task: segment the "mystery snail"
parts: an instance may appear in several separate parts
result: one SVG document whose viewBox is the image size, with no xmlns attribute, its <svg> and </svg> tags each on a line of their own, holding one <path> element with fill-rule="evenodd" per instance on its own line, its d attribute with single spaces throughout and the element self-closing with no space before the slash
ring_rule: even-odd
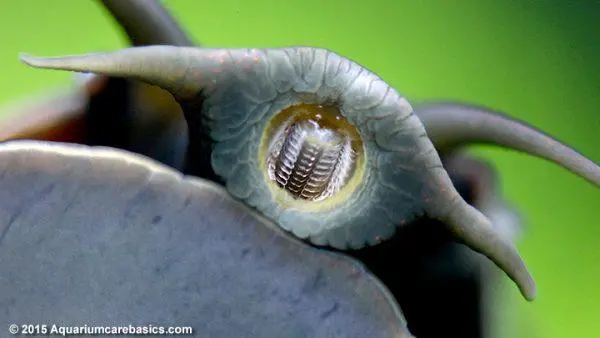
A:
<svg viewBox="0 0 600 338">
<path fill-rule="evenodd" d="M 438 221 L 458 240 L 491 259 L 515 282 L 526 299 L 533 300 L 537 294 L 535 284 L 513 243 L 493 227 L 488 217 L 468 203 L 456 190 L 441 157 L 466 143 L 490 143 L 525 152 L 557 163 L 596 185 L 600 185 L 600 167 L 572 149 L 527 125 L 480 107 L 447 103 L 413 108 L 408 100 L 376 74 L 351 59 L 324 48 L 300 47 L 255 49 L 198 48 L 167 20 L 146 21 L 119 19 L 140 25 L 124 25 L 135 46 L 117 51 L 84 55 L 42 58 L 21 54 L 21 60 L 32 67 L 66 70 L 119 79 L 133 80 L 160 87 L 173 95 L 183 113 L 187 127 L 187 150 L 180 169 L 187 175 L 213 179 L 223 184 L 231 196 L 256 210 L 293 235 L 313 245 L 348 251 L 381 245 L 395 234 L 397 230 L 426 216 Z M 125 14 L 131 7 L 151 9 L 155 2 L 127 1 L 103 1 L 114 13 Z"/>
<path fill-rule="evenodd" d="M 422 214 L 444 221 L 460 239 L 495 262 L 516 282 L 525 298 L 531 301 L 535 296 L 535 285 L 513 244 L 497 234 L 485 216 L 464 201 L 455 190 L 421 121 L 414 113 L 408 101 L 376 75 L 360 65 L 329 50 L 306 47 L 271 49 L 223 49 L 165 46 L 131 47 L 115 52 L 53 58 L 37 58 L 23 54 L 20 59 L 31 66 L 91 73 L 136 79 L 168 90 L 181 105 L 187 121 L 191 140 L 206 132 L 212 141 L 211 162 L 214 172 L 221 177 L 232 195 L 258 210 L 295 235 L 320 245 L 329 245 L 335 248 L 359 248 L 377 243 L 393 234 L 397 225 L 410 221 Z M 287 202 L 290 194 L 282 195 L 270 188 L 266 168 L 268 160 L 260 148 L 268 124 L 280 113 L 292 105 L 332 105 L 360 132 L 364 149 L 356 151 L 365 157 L 364 172 L 356 171 L 358 188 L 321 201 L 300 202 L 299 207 Z M 600 186 L 600 168 L 571 150 L 565 163 Z M 553 154 L 564 154 L 567 149 L 537 141 L 537 148 Z M 480 127 L 488 127 L 493 132 L 506 124 L 482 123 Z M 480 137 L 496 136 L 479 128 Z M 526 129 L 525 142 L 535 133 L 530 129 Z M 518 130 L 512 129 L 513 141 L 518 142 Z M 187 153 L 187 161 L 194 161 L 194 153 Z M 314 136 L 307 147 L 319 142 Z"/>
</svg>

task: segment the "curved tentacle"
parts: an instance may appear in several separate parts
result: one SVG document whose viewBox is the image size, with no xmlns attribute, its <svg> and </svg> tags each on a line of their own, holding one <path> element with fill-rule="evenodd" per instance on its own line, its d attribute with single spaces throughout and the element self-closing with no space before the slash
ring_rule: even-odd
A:
<svg viewBox="0 0 600 338">
<path fill-rule="evenodd" d="M 100 1 L 122 27 L 128 36 L 132 45 L 136 46 L 147 45 L 166 45 L 187 46 L 196 45 L 193 41 L 183 29 L 157 0 L 101 0 Z"/>
<path fill-rule="evenodd" d="M 210 80 L 208 76 L 193 81 L 190 76 L 188 81 L 184 81 L 189 72 L 190 61 L 193 57 L 195 62 L 194 68 L 200 70 L 208 67 L 210 63 L 216 63 L 216 53 L 227 54 L 220 50 L 191 48 L 174 48 L 167 46 L 147 46 L 130 48 L 114 52 L 60 57 L 38 58 L 22 53 L 20 57 L 21 61 L 33 67 L 81 72 L 90 72 L 105 75 L 133 79 L 153 84 L 166 89 L 179 99 L 192 99 Z"/>
<path fill-rule="evenodd" d="M 496 112 L 484 107 L 460 103 L 444 102 L 432 102 L 415 107 L 415 112 L 424 124 L 428 134 L 439 152 L 448 152 L 467 144 L 480 143 L 491 144 L 505 147 L 545 159 L 561 166 L 595 185 L 600 187 L 600 166 L 572 148 L 522 121 L 517 120 L 499 112 Z"/>
</svg>

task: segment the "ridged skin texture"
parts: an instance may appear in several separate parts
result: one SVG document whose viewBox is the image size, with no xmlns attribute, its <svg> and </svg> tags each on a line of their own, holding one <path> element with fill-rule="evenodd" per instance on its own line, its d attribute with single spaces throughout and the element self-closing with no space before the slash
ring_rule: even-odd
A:
<svg viewBox="0 0 600 338">
<path fill-rule="evenodd" d="M 396 225 L 408 222 L 426 210 L 428 201 L 435 199 L 434 191 L 425 182 L 436 182 L 436 176 L 446 176 L 439 158 L 427 136 L 424 127 L 412 111 L 410 104 L 380 78 L 359 65 L 328 50 L 309 48 L 291 48 L 289 49 L 232 51 L 233 57 L 222 60 L 222 64 L 232 62 L 236 67 L 221 67 L 222 71 L 231 73 L 216 80 L 212 90 L 207 92 L 203 108 L 212 138 L 217 142 L 212 153 L 212 164 L 216 173 L 224 178 L 231 193 L 275 220 L 283 227 L 302 238 L 310 237 L 313 243 L 342 248 L 350 247 L 359 248 L 367 243 L 374 244 L 392 235 Z M 362 181 L 356 192 L 345 197 L 345 201 L 329 210 L 310 212 L 282 208 L 268 190 L 265 173 L 260 170 L 259 146 L 262 134 L 271 118 L 286 107 L 300 103 L 337 105 L 342 115 L 359 130 L 363 139 L 366 164 Z M 244 67 L 244 60 L 253 65 L 248 72 Z"/>
<path fill-rule="evenodd" d="M 211 164 L 216 174 L 222 178 L 231 194 L 253 207 L 299 237 L 309 239 L 312 243 L 341 249 L 362 247 L 375 244 L 391 236 L 396 226 L 408 223 L 416 216 L 425 213 L 439 219 L 462 217 L 475 211 L 469 210 L 454 188 L 424 127 L 407 100 L 376 75 L 354 62 L 325 49 L 306 47 L 270 49 L 215 49 L 184 47 L 152 46 L 125 49 L 111 54 L 110 58 L 96 54 L 46 59 L 36 65 L 52 68 L 100 73 L 137 79 L 158 85 L 172 93 L 178 101 L 184 103 L 190 133 L 207 130 L 212 142 Z M 259 152 L 262 136 L 271 118 L 287 107 L 299 104 L 335 105 L 347 121 L 358 129 L 362 139 L 365 157 L 362 179 L 355 190 L 334 206 L 323 210 L 317 202 L 313 210 L 300 210 L 281 205 L 269 189 L 269 180 Z M 201 106 L 196 104 L 199 95 L 203 98 Z M 201 122 L 191 115 L 201 116 Z M 482 215 L 475 215 L 479 223 Z M 330 203 L 328 199 L 318 203 Z"/>
</svg>

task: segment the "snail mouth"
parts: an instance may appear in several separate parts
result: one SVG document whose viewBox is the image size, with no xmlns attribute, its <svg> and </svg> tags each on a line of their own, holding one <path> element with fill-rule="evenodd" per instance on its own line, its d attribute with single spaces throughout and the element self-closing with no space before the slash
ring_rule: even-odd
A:
<svg viewBox="0 0 600 338">
<path fill-rule="evenodd" d="M 362 143 L 358 130 L 347 121 L 336 107 L 312 104 L 302 104 L 289 107 L 274 116 L 266 130 L 264 150 L 264 168 L 270 184 L 273 188 L 287 194 L 287 198 L 295 201 L 318 202 L 330 199 L 349 186 L 359 173 L 364 154 Z"/>
<path fill-rule="evenodd" d="M 291 121 L 282 128 L 275 137 L 275 141 L 269 150 L 267 165 L 269 178 L 281 188 L 287 190 L 293 197 L 309 200 L 322 200 L 336 193 L 345 184 L 355 168 L 354 153 L 351 146 L 351 140 L 343 134 L 337 131 L 324 128 L 314 118 L 303 121 Z"/>
</svg>

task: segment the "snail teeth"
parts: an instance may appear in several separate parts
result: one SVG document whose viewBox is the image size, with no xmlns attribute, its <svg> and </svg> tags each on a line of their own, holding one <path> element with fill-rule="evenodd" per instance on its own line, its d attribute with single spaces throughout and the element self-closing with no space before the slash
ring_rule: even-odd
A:
<svg viewBox="0 0 600 338">
<path fill-rule="evenodd" d="M 322 200 L 338 192 L 348 181 L 355 166 L 355 161 L 351 135 L 342 128 L 340 123 L 336 124 L 328 123 L 321 114 L 299 114 L 286 120 L 275 133 L 268 152 L 267 163 L 268 176 L 280 188 L 288 192 L 293 198 L 315 201 Z"/>
</svg>

